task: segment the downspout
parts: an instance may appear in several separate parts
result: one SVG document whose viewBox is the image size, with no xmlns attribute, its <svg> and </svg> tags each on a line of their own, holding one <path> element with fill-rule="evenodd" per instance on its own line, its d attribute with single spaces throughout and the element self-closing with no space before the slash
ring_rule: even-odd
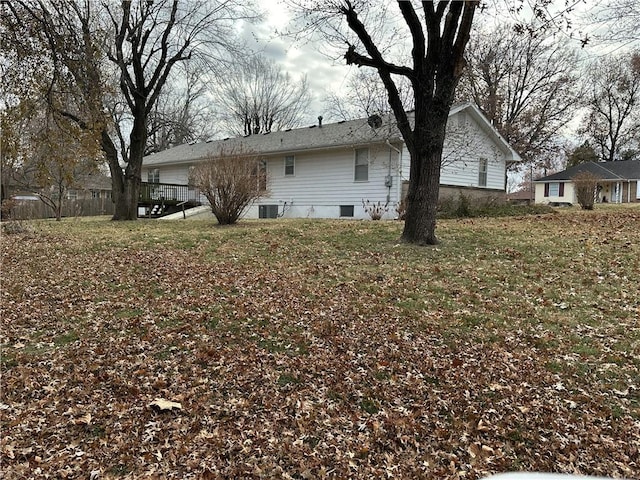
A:
<svg viewBox="0 0 640 480">
<path fill-rule="evenodd" d="M 388 173 L 388 179 L 387 186 L 388 190 L 387 197 L 387 205 L 390 201 L 390 193 L 392 185 L 391 181 L 392 177 L 391 173 L 392 153 L 391 151 L 392 149 L 398 153 L 398 161 L 399 167 L 401 164 L 401 156 L 402 154 L 400 150 L 395 147 L 390 143 L 388 139 L 386 141 L 386 145 L 390 148 L 389 152 Z M 402 183 L 398 179 L 398 184 Z"/>
</svg>

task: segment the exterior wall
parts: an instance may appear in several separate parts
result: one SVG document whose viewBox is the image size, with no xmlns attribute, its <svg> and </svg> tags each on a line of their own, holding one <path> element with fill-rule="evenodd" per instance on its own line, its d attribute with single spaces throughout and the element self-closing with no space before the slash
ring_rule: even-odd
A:
<svg viewBox="0 0 640 480">
<path fill-rule="evenodd" d="M 260 199 L 257 203 L 246 215 L 250 218 L 258 217 L 258 205 L 278 205 L 278 214 L 286 218 L 306 217 L 311 218 L 340 218 L 340 205 L 354 206 L 354 216 L 348 218 L 370 218 L 362 206 L 363 201 L 385 204 L 388 200 L 389 211 L 384 218 L 394 218 L 395 208 L 400 197 L 401 185 L 398 169 L 398 154 L 386 145 L 373 145 L 369 147 L 368 181 L 358 181 L 354 180 L 355 170 L 355 148 L 300 153 L 295 156 L 294 175 L 284 175 L 284 155 L 267 157 L 269 196 Z M 386 176 L 391 176 L 391 188 L 385 186 Z"/>
<path fill-rule="evenodd" d="M 597 202 L 618 203 L 640 202 L 638 181 L 625 181 L 616 182 L 601 182 L 602 188 L 598 194 Z M 577 199 L 573 183 L 565 180 L 564 185 L 564 196 L 544 196 L 545 188 L 545 183 L 535 183 L 535 203 L 539 204 L 543 204 L 555 202 L 568 202 L 573 204 L 577 204 Z"/>
<path fill-rule="evenodd" d="M 545 197 L 545 183 L 535 183 L 535 204 L 546 204 L 555 202 L 577 204 L 577 199 L 575 193 L 573 182 L 564 182 L 564 191 L 562 196 L 556 195 L 551 196 L 551 195 Z M 551 182 L 554 183 L 563 183 L 561 182 Z"/>
<path fill-rule="evenodd" d="M 175 165 L 151 167 L 143 167 L 141 173 L 142 181 L 146 182 L 148 178 L 148 174 L 150 170 L 158 169 L 160 174 L 159 183 L 165 183 L 185 185 L 188 184 L 189 168 L 191 164 Z"/>
<path fill-rule="evenodd" d="M 470 187 L 505 192 L 506 188 L 506 161 L 504 152 L 497 148 L 494 142 L 489 136 L 471 116 L 462 110 L 449 118 L 441 175 L 440 183 L 444 186 Z M 409 181 L 410 165 L 410 157 L 407 150 L 403 147 L 401 176 L 403 180 Z M 487 159 L 487 185 L 479 187 L 480 163 L 481 158 Z"/>
<path fill-rule="evenodd" d="M 403 188 L 410 176 L 410 157 L 405 147 L 399 152 L 383 143 L 369 146 L 369 172 L 367 181 L 355 181 L 355 150 L 368 145 L 358 145 L 351 148 L 341 148 L 302 152 L 295 155 L 294 175 L 284 175 L 284 155 L 266 155 L 269 195 L 258 200 L 245 214 L 245 218 L 258 218 L 260 206 L 278 206 L 278 216 L 288 218 L 300 217 L 319 218 L 340 218 L 340 206 L 353 206 L 353 218 L 365 219 L 370 217 L 363 207 L 363 201 L 385 204 L 388 200 L 388 211 L 383 218 L 395 218 L 397 204 L 406 192 Z M 449 120 L 446 151 L 444 152 L 441 179 L 444 194 L 459 196 L 460 191 L 473 198 L 495 196 L 504 201 L 506 178 L 506 156 L 472 116 L 463 111 L 455 114 Z M 186 163 L 177 165 L 142 166 L 142 180 L 147 180 L 149 170 L 159 168 L 159 183 L 187 184 L 189 168 L 192 164 Z M 486 186 L 479 186 L 480 168 L 480 159 L 487 159 Z M 386 179 L 391 176 L 391 187 L 386 186 Z"/>
<path fill-rule="evenodd" d="M 354 206 L 354 216 L 349 218 L 364 219 L 370 217 L 363 207 L 363 201 L 368 200 L 372 203 L 388 204 L 389 210 L 383 218 L 394 218 L 402 187 L 398 169 L 398 152 L 384 145 L 369 145 L 369 165 L 367 181 L 355 181 L 355 147 L 313 152 L 303 152 L 295 155 L 294 175 L 288 176 L 284 174 L 284 155 L 266 156 L 268 181 L 268 196 L 260 199 L 245 212 L 245 218 L 259 218 L 259 205 L 278 205 L 278 215 L 287 218 L 340 218 L 340 205 Z M 164 166 L 142 167 L 142 177 L 145 182 L 150 169 L 159 168 L 159 183 L 187 184 L 190 164 Z M 386 176 L 391 176 L 391 188 L 385 186 Z"/>
</svg>

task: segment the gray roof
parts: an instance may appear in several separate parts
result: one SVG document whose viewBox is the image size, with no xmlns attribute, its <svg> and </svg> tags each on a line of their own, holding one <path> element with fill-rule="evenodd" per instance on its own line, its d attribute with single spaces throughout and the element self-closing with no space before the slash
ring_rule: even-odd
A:
<svg viewBox="0 0 640 480">
<path fill-rule="evenodd" d="M 628 161 L 600 162 L 586 162 L 569 168 L 563 171 L 540 178 L 535 182 L 570 181 L 576 175 L 583 172 L 588 172 L 593 174 L 602 180 L 620 181 L 621 180 L 640 180 L 640 160 L 630 160 Z"/>
<path fill-rule="evenodd" d="M 393 115 L 382 115 L 380 127 L 372 128 L 367 118 L 286 130 L 234 138 L 180 145 L 145 157 L 143 161 L 144 166 L 187 163 L 213 155 L 217 155 L 222 151 L 238 151 L 253 152 L 264 155 L 277 154 L 345 147 L 354 147 L 376 143 L 403 142 Z M 475 106 L 469 103 L 455 105 L 451 108 L 450 115 L 466 109 L 481 121 L 485 130 L 489 132 L 505 151 L 511 154 L 511 159 L 517 161 L 521 159 L 518 155 L 497 132 Z M 410 112 L 409 119 L 413 120 Z"/>
<path fill-rule="evenodd" d="M 244 151 L 260 153 L 265 155 L 279 153 L 283 153 L 362 145 L 388 141 L 398 141 L 400 137 L 395 122 L 390 122 L 390 116 L 384 116 L 382 126 L 374 129 L 368 124 L 367 119 L 360 119 L 329 124 L 317 125 L 301 128 L 220 140 L 181 145 L 148 156 L 144 158 L 143 164 L 149 166 L 162 164 L 187 162 L 218 154 L 221 150 L 226 151 L 236 150 L 240 148 Z"/>
</svg>

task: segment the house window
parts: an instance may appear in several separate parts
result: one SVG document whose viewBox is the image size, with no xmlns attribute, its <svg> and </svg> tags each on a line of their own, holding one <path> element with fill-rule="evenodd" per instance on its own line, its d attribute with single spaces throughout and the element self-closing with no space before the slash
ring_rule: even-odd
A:
<svg viewBox="0 0 640 480">
<path fill-rule="evenodd" d="M 100 197 L 100 191 L 98 190 L 91 190 L 91 195 L 93 199 L 99 199 Z"/>
<path fill-rule="evenodd" d="M 295 157 L 292 155 L 288 156 L 285 156 L 284 161 L 284 175 L 287 176 L 293 176 L 295 173 Z"/>
<path fill-rule="evenodd" d="M 353 217 L 354 215 L 354 206 L 352 205 L 341 205 L 340 208 L 340 217 Z"/>
<path fill-rule="evenodd" d="M 481 187 L 486 187 L 487 185 L 487 172 L 488 162 L 486 158 L 480 158 L 479 161 L 479 172 L 478 185 Z"/>
<path fill-rule="evenodd" d="M 544 197 L 564 197 L 564 182 L 551 182 L 549 183 L 545 183 L 544 192 Z"/>
<path fill-rule="evenodd" d="M 70 200 L 77 200 L 78 196 L 78 194 L 76 190 L 69 190 L 67 193 L 66 198 Z"/>
<path fill-rule="evenodd" d="M 159 183 L 160 177 L 160 173 L 159 169 L 152 169 L 148 171 L 148 183 Z"/>
<path fill-rule="evenodd" d="M 369 155 L 369 148 L 361 148 L 355 150 L 355 166 L 354 181 L 368 181 Z"/>
</svg>

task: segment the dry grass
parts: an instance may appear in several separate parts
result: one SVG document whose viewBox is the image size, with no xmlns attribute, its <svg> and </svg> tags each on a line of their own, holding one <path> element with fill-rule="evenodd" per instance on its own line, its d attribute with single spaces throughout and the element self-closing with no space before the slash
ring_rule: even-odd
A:
<svg viewBox="0 0 640 480">
<path fill-rule="evenodd" d="M 553 471 L 640 478 L 640 209 L 611 207 L 589 212 L 568 210 L 549 215 L 503 219 L 444 220 L 439 223 L 440 247 L 420 248 L 397 244 L 402 224 L 394 222 L 296 221 L 253 221 L 222 229 L 203 221 L 114 223 L 103 220 L 32 223 L 27 231 L 2 236 L 2 350 L 0 468 L 4 478 L 87 478 L 93 470 L 105 478 L 479 478 L 491 473 L 516 470 Z M 180 403 L 183 409 L 163 410 L 148 406 L 156 397 Z"/>
</svg>

